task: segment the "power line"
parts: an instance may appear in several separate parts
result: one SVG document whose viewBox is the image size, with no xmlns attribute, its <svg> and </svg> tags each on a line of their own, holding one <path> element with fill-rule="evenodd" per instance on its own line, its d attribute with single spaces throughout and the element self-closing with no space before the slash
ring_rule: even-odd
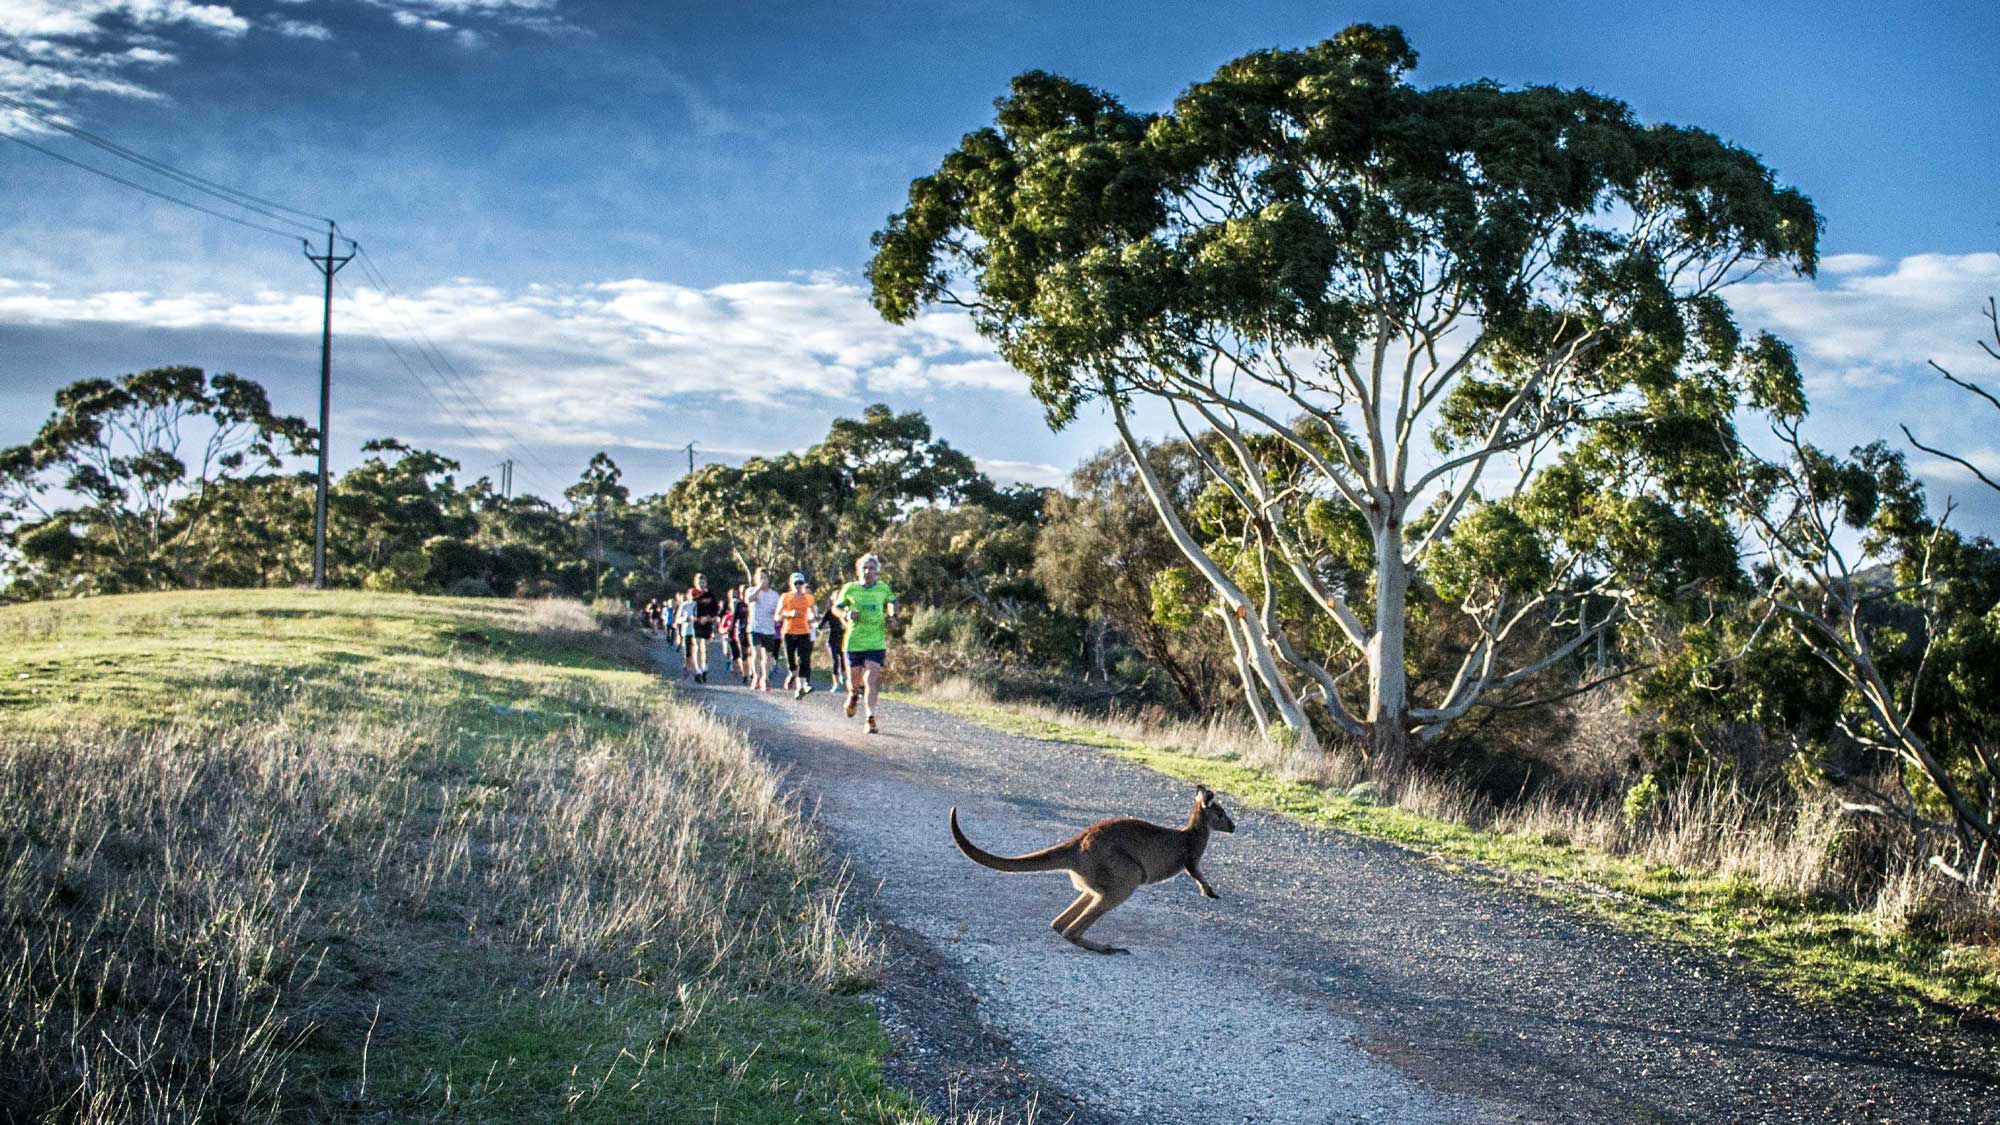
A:
<svg viewBox="0 0 2000 1125">
<path fill-rule="evenodd" d="M 507 438 L 552 480 L 560 480 L 560 473 L 515 434 L 497 414 L 490 408 L 465 376 L 461 374 L 444 353 L 414 320 L 398 310 L 398 314 L 410 328 L 419 351 L 441 379 L 468 398 L 483 413 L 494 429 Z M 402 296 L 388 280 L 374 260 L 363 248 L 357 248 L 364 270 L 390 297 L 403 300 Z"/>
<path fill-rule="evenodd" d="M 293 225 L 315 234 L 334 220 L 240 190 L 183 170 L 69 123 L 26 102 L 0 93 L 0 103 L 30 115 L 47 125 L 86 142 L 106 152 L 191 188 L 276 221 Z"/>
<path fill-rule="evenodd" d="M 61 154 L 13 134 L 3 134 L 7 139 L 51 158 L 114 182 L 174 204 L 218 218 L 247 228 L 297 241 L 304 241 L 296 231 L 278 229 L 225 213 L 132 181 Z"/>
<path fill-rule="evenodd" d="M 350 308 L 363 322 L 374 336 L 409 375 L 413 381 L 439 409 L 443 417 L 464 432 L 475 446 L 488 439 L 489 435 L 481 435 L 468 424 L 470 420 L 462 407 L 455 407 L 442 398 L 428 380 L 394 343 L 375 320 L 365 312 L 352 291 L 343 283 L 339 283 L 350 302 Z"/>
<path fill-rule="evenodd" d="M 438 407 L 442 417 L 463 432 L 473 446 L 480 447 L 495 436 L 490 432 L 482 434 L 473 428 L 475 421 L 461 397 L 456 407 L 439 394 L 439 384 L 448 390 L 453 389 L 441 380 L 435 386 L 390 338 L 381 325 L 369 315 L 352 290 L 342 283 L 341 288 L 351 302 L 349 306 L 428 398 Z M 561 477 L 538 458 L 534 458 L 545 470 L 535 473 L 550 490 L 550 495 L 560 495 Z M 533 456 L 511 433 L 503 433 L 513 444 L 499 446 L 500 452 L 526 452 Z"/>
<path fill-rule="evenodd" d="M 317 439 L 317 476 L 315 494 L 315 532 L 313 562 L 313 589 L 326 589 L 326 553 L 330 444 L 332 322 L 334 280 L 338 270 L 354 257 L 358 244 L 345 256 L 336 255 L 334 244 L 337 234 L 336 225 L 329 219 L 326 225 L 327 246 L 325 256 L 315 256 L 310 245 L 305 246 L 305 255 L 324 276 L 324 310 L 319 391 L 320 423 Z"/>
</svg>

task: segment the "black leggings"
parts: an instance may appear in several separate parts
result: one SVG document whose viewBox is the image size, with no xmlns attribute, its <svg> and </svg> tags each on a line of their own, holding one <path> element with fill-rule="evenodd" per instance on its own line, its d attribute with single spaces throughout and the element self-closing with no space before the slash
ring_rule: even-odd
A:
<svg viewBox="0 0 2000 1125">
<path fill-rule="evenodd" d="M 812 639 L 809 634 L 786 634 L 783 638 L 787 668 L 804 680 L 809 679 L 811 669 Z"/>
</svg>

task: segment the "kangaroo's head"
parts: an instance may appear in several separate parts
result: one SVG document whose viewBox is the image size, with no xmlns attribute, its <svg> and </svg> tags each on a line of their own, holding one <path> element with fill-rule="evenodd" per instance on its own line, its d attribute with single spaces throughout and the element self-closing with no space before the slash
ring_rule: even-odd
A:
<svg viewBox="0 0 2000 1125">
<path fill-rule="evenodd" d="M 1223 807 L 1214 793 L 1206 787 L 1197 785 L 1197 793 L 1196 815 L 1200 822 L 1212 830 L 1227 833 L 1233 833 L 1235 826 L 1233 820 Z"/>
</svg>

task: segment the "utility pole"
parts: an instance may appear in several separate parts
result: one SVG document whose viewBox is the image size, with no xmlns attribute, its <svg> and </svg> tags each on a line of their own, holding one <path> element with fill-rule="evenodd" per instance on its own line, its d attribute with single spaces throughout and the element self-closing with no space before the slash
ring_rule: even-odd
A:
<svg viewBox="0 0 2000 1125">
<path fill-rule="evenodd" d="M 503 498 L 511 499 L 511 488 L 514 462 L 511 458 L 502 461 L 500 465 L 502 474 L 501 479 L 501 489 Z"/>
<path fill-rule="evenodd" d="M 688 458 L 688 474 L 690 475 L 694 472 L 695 450 L 698 443 L 690 441 L 685 448 Z"/>
<path fill-rule="evenodd" d="M 305 245 L 305 255 L 323 274 L 325 279 L 318 443 L 318 471 L 316 491 L 313 589 L 326 589 L 325 547 L 326 542 L 329 441 L 331 324 L 334 275 L 355 255 L 352 250 L 345 256 L 336 257 L 334 252 L 335 224 L 329 220 L 326 255 L 315 256 L 309 243 Z"/>
</svg>

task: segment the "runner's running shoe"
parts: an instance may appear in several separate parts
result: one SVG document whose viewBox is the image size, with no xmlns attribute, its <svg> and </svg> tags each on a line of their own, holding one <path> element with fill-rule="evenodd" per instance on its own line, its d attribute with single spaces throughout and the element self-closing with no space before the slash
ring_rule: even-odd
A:
<svg viewBox="0 0 2000 1125">
<path fill-rule="evenodd" d="M 844 714 L 850 718 L 855 715 L 859 705 L 860 699 L 859 693 L 855 692 L 850 692 L 843 707 Z"/>
<path fill-rule="evenodd" d="M 875 734 L 879 733 L 876 720 L 874 716 L 867 717 L 867 724 L 866 729 L 868 734 Z"/>
</svg>

